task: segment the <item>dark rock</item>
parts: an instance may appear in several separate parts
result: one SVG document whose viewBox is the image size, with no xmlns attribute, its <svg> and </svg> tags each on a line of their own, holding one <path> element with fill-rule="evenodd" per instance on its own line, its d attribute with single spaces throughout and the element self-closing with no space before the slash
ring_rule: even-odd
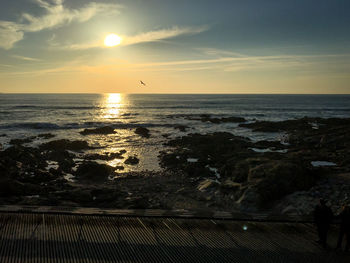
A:
<svg viewBox="0 0 350 263">
<path fill-rule="evenodd" d="M 74 160 L 72 159 L 76 156 L 75 155 L 65 150 L 52 150 L 47 152 L 46 151 L 46 156 L 47 160 L 50 160 L 58 162 L 59 166 L 60 169 L 67 173 L 70 173 L 72 168 L 75 164 Z"/>
<path fill-rule="evenodd" d="M 96 153 L 92 154 L 88 154 L 84 156 L 84 159 L 91 160 L 109 160 L 118 159 L 122 159 L 125 157 L 121 155 L 126 152 L 125 150 L 121 150 L 121 151 L 113 153 L 106 153 L 102 155 L 103 154 L 98 154 Z"/>
<path fill-rule="evenodd" d="M 239 123 L 247 121 L 244 119 L 246 118 L 240 117 L 223 117 L 222 119 L 221 117 L 221 122 L 226 122 Z"/>
<path fill-rule="evenodd" d="M 31 174 L 26 176 L 20 181 L 25 182 L 36 184 L 39 184 L 45 182 L 49 182 L 56 179 L 56 176 L 47 171 L 39 169 L 37 169 Z"/>
<path fill-rule="evenodd" d="M 135 133 L 143 137 L 148 138 L 150 137 L 149 130 L 147 128 L 141 127 L 137 127 L 135 131 Z"/>
<path fill-rule="evenodd" d="M 160 156 L 159 156 L 161 159 L 161 163 L 160 163 L 162 167 L 167 167 L 174 168 L 176 167 L 184 161 L 179 159 L 181 158 L 177 158 L 178 155 L 175 153 L 168 153 L 162 152 Z"/>
<path fill-rule="evenodd" d="M 191 120 L 199 120 L 203 122 L 210 122 L 214 124 L 227 123 L 239 123 L 246 122 L 246 120 L 242 117 L 226 117 L 218 118 L 209 116 L 211 115 L 206 114 L 202 114 L 198 116 L 200 117 L 191 116 L 187 116 L 184 118 Z"/>
<path fill-rule="evenodd" d="M 45 160 L 38 149 L 29 147 L 26 147 L 18 145 L 14 145 L 13 147 L 9 147 L 4 151 L 0 152 L 0 161 L 2 158 L 2 161 L 6 163 L 5 166 L 10 169 L 11 168 L 17 163 L 15 162 L 20 162 L 26 167 L 34 167 L 42 169 L 44 169 L 47 165 Z"/>
<path fill-rule="evenodd" d="M 260 148 L 258 149 L 264 148 L 262 149 L 270 148 L 276 150 L 281 149 L 285 149 L 285 146 L 283 145 L 278 141 L 270 141 L 262 140 L 264 141 L 259 141 L 254 143 L 253 147 L 256 148 Z"/>
<path fill-rule="evenodd" d="M 207 191 L 212 189 L 218 186 L 218 183 L 215 181 L 210 179 L 206 179 L 202 181 L 201 181 L 197 187 L 197 190 L 202 191 Z"/>
<path fill-rule="evenodd" d="M 215 133 L 203 135 L 201 134 L 192 134 L 171 140 L 165 144 L 168 146 L 176 147 L 173 153 L 161 153 L 160 158 L 163 167 L 172 162 L 176 164 L 180 162 L 186 162 L 187 158 L 195 156 L 203 162 L 202 164 L 215 164 L 214 167 L 220 167 L 226 163 L 227 158 L 233 155 L 240 157 L 240 156 L 244 156 L 243 152 L 249 153 L 247 147 L 251 146 L 251 142 L 246 138 L 235 136 L 229 133 L 219 132 Z M 175 158 L 179 158 L 178 162 Z"/>
<path fill-rule="evenodd" d="M 241 184 L 239 183 L 234 182 L 229 179 L 226 180 L 220 185 L 221 189 L 225 191 L 225 190 L 234 191 L 234 192 L 239 190 L 241 186 Z"/>
<path fill-rule="evenodd" d="M 135 197 L 130 200 L 131 205 L 127 208 L 132 209 L 147 209 L 149 205 L 149 201 L 148 198 L 143 196 L 144 197 Z"/>
<path fill-rule="evenodd" d="M 130 165 L 135 165 L 139 163 L 139 159 L 135 156 L 129 156 L 125 161 L 124 163 Z"/>
<path fill-rule="evenodd" d="M 46 151 L 46 156 L 48 160 L 52 160 L 55 161 L 60 162 L 64 161 L 68 159 L 72 159 L 76 156 L 74 154 L 69 152 L 65 150 L 51 150 L 47 152 Z"/>
<path fill-rule="evenodd" d="M 77 171 L 73 174 L 75 174 L 77 179 L 79 180 L 83 180 L 95 182 L 102 182 L 107 180 L 109 176 L 113 174 L 113 167 L 104 164 L 100 164 L 95 162 L 85 162 L 78 166 Z"/>
<path fill-rule="evenodd" d="M 114 129 L 115 128 L 113 128 L 109 126 L 104 126 L 106 127 L 101 127 L 93 129 L 85 129 L 79 133 L 83 135 L 100 134 L 112 134 L 116 133 Z"/>
<path fill-rule="evenodd" d="M 116 166 L 115 169 L 118 170 L 124 170 L 124 167 L 122 166 Z"/>
<path fill-rule="evenodd" d="M 88 205 L 92 203 L 93 199 L 93 197 L 90 189 L 81 189 L 77 188 L 79 189 L 68 190 L 70 191 L 63 191 L 59 193 L 56 193 L 56 198 L 58 198 L 62 200 L 67 200 L 67 201 L 76 203 L 82 205 Z"/>
<path fill-rule="evenodd" d="M 269 121 L 257 121 L 253 123 L 247 123 L 239 124 L 240 127 L 250 128 L 254 131 L 265 132 L 276 132 L 287 131 L 300 130 L 311 129 L 312 127 L 310 123 L 310 119 L 306 118 L 302 118 L 302 119 L 293 120 L 289 120 L 277 122 Z"/>
<path fill-rule="evenodd" d="M 183 132 L 184 132 L 190 127 L 183 125 L 178 125 L 174 126 L 174 128 L 179 130 Z"/>
<path fill-rule="evenodd" d="M 181 168 L 187 175 L 187 176 L 195 178 L 198 177 L 210 177 L 212 176 L 212 172 L 200 162 L 195 162 L 197 163 L 185 163 L 182 167 L 178 167 Z"/>
<path fill-rule="evenodd" d="M 56 140 L 41 144 L 39 147 L 42 150 L 69 150 L 78 151 L 82 150 L 89 149 L 91 148 L 86 141 L 76 140 L 77 141 L 72 141 L 64 139 L 60 139 L 62 140 Z"/>
<path fill-rule="evenodd" d="M 4 134 L 0 134 L 0 137 L 6 137 L 8 135 Z"/>
<path fill-rule="evenodd" d="M 286 195 L 296 191 L 306 190 L 312 187 L 315 183 L 317 178 L 311 173 L 302 166 L 303 165 L 282 161 L 268 163 L 259 167 L 263 172 L 259 174 L 259 178 L 263 178 L 255 187 L 256 191 L 259 195 L 259 199 L 260 205 L 264 206 L 268 206 L 270 202 L 277 200 Z M 252 170 L 251 173 L 255 173 Z M 251 174 L 248 176 L 252 176 Z"/>
<path fill-rule="evenodd" d="M 91 192 L 92 200 L 93 198 L 94 202 L 99 204 L 99 206 L 103 207 L 108 206 L 106 207 L 111 207 L 111 205 L 110 204 L 115 202 L 122 194 L 121 191 L 113 189 L 103 188 L 99 188 L 101 189 L 93 189 Z"/>
<path fill-rule="evenodd" d="M 11 139 L 9 143 L 12 145 L 21 145 L 25 143 L 29 143 L 33 142 L 34 138 L 35 140 L 35 135 L 34 137 L 30 137 L 22 139 Z"/>
<path fill-rule="evenodd" d="M 42 133 L 44 134 L 40 134 L 36 137 L 40 138 L 49 139 L 55 137 L 55 135 L 50 133 Z"/>
<path fill-rule="evenodd" d="M 40 186 L 26 183 L 22 183 L 16 180 L 11 179 L 6 177 L 0 177 L 0 197 L 16 196 L 35 195 L 36 195 L 41 192 L 41 188 Z"/>
</svg>

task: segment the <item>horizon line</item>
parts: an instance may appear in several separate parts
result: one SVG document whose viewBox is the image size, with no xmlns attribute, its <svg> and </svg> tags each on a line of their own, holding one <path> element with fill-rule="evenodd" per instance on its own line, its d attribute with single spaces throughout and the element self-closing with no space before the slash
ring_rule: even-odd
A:
<svg viewBox="0 0 350 263">
<path fill-rule="evenodd" d="M 0 92 L 0 94 L 125 94 L 132 95 L 130 94 L 141 95 L 350 95 L 350 93 L 135 93 L 113 92 L 99 92 L 101 93 L 93 92 L 41 92 Z"/>
</svg>

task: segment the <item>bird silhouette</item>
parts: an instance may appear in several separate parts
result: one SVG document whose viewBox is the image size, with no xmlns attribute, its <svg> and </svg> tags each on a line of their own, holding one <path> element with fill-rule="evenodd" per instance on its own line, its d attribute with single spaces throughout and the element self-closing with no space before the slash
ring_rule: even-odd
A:
<svg viewBox="0 0 350 263">
<path fill-rule="evenodd" d="M 147 85 L 141 80 L 140 79 L 140 83 L 145 86 Z"/>
</svg>

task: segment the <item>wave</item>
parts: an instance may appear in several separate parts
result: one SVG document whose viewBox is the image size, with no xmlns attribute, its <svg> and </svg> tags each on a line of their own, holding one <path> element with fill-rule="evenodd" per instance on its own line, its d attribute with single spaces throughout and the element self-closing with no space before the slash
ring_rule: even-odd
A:
<svg viewBox="0 0 350 263">
<path fill-rule="evenodd" d="M 0 129 L 23 129 L 46 130 L 55 130 L 74 129 L 95 128 L 107 126 L 113 127 L 115 129 L 125 129 L 141 127 L 149 128 L 156 127 L 172 127 L 178 124 L 149 123 L 119 123 L 99 122 L 95 122 L 73 123 L 58 124 L 47 122 L 31 122 L 29 123 L 17 123 L 0 125 Z"/>
<path fill-rule="evenodd" d="M 170 105 L 168 104 L 159 105 L 154 104 L 150 105 L 128 105 L 127 108 L 129 111 L 136 110 L 143 110 L 147 109 L 160 110 L 170 109 L 168 110 L 181 109 L 201 109 L 205 108 L 216 109 L 228 109 L 238 111 L 244 111 L 248 112 L 261 111 L 269 112 L 273 111 L 280 112 L 318 112 L 322 111 L 333 112 L 350 112 L 350 107 L 345 105 L 334 107 L 300 107 L 291 106 L 289 107 L 269 107 L 269 105 L 265 106 L 247 103 L 243 105 L 240 103 L 237 104 L 233 103 L 222 102 L 218 103 L 214 102 L 201 102 L 199 103 Z M 38 110 L 73 110 L 77 111 L 82 110 L 107 110 L 111 108 L 102 105 L 90 105 L 88 106 L 80 105 L 16 105 L 11 107 L 13 109 Z M 120 116 L 135 116 L 140 113 L 124 113 Z"/>
<path fill-rule="evenodd" d="M 59 129 L 60 127 L 60 126 L 54 123 L 46 122 L 27 122 L 25 123 L 14 123 L 10 124 L 0 125 L 0 128 L 7 129 L 15 128 L 24 129 Z"/>
<path fill-rule="evenodd" d="M 101 109 L 101 107 L 95 106 L 57 106 L 47 105 L 43 106 L 39 105 L 17 105 L 12 107 L 12 108 L 17 109 L 31 109 L 48 110 L 52 109 L 55 110 L 86 110 Z"/>
</svg>

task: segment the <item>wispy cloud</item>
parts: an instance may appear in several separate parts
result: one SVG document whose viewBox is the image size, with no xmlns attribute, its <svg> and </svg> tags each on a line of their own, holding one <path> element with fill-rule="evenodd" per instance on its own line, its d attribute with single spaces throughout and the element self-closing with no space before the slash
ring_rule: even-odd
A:
<svg viewBox="0 0 350 263">
<path fill-rule="evenodd" d="M 172 38 L 185 35 L 191 35 L 198 34 L 202 32 L 206 31 L 210 28 L 208 26 L 186 27 L 178 27 L 177 26 L 167 29 L 156 30 L 142 33 L 132 36 L 122 36 L 122 41 L 120 46 L 127 46 L 141 43 L 150 42 L 154 42 Z M 94 42 L 88 43 L 80 43 L 64 45 L 55 42 L 51 40 L 50 43 L 51 47 L 55 49 L 74 50 L 85 50 L 95 48 L 104 48 L 103 41 Z"/>
<path fill-rule="evenodd" d="M 29 57 L 17 55 L 12 55 L 12 57 L 20 60 L 29 61 L 42 61 L 41 59 Z"/>
<path fill-rule="evenodd" d="M 147 32 L 125 38 L 122 44 L 125 45 L 130 45 L 147 42 L 152 42 L 159 41 L 164 39 L 168 39 L 183 35 L 191 35 L 200 33 L 208 30 L 210 28 L 207 26 L 201 26 L 199 27 L 174 27 L 169 29 L 165 29 L 154 31 Z"/>
<path fill-rule="evenodd" d="M 46 29 L 50 29 L 63 26 L 75 22 L 83 22 L 87 21 L 98 14 L 101 13 L 107 14 L 117 12 L 121 6 L 114 4 L 99 3 L 93 2 L 79 9 L 71 9 L 64 7 L 64 0 L 54 0 L 50 2 L 42 0 L 35 0 L 35 3 L 41 8 L 45 9 L 45 14 L 38 16 L 34 16 L 25 12 L 21 16 L 20 22 L 0 21 L 0 47 L 7 49 L 11 49 L 15 43 L 23 39 L 24 33 L 29 32 L 37 32 Z"/>
<path fill-rule="evenodd" d="M 242 54 L 234 53 L 235 56 L 222 56 L 208 59 L 186 60 L 171 61 L 150 63 L 135 64 L 131 66 L 134 70 L 147 71 L 181 71 L 210 70 L 214 69 L 227 72 L 258 70 L 291 70 L 289 69 L 305 70 L 309 69 L 314 70 L 318 69 L 327 62 L 328 67 L 336 67 L 349 68 L 350 64 L 348 61 L 350 54 L 332 54 L 310 55 L 281 55 L 259 56 L 251 56 Z M 345 63 L 340 63 L 341 60 Z M 221 52 L 223 55 L 225 52 Z"/>
<path fill-rule="evenodd" d="M 0 47 L 5 48 L 3 49 L 8 49 L 12 48 L 14 44 L 22 39 L 24 34 L 21 28 L 21 25 L 17 24 L 13 22 L 5 21 L 0 21 Z"/>
</svg>

